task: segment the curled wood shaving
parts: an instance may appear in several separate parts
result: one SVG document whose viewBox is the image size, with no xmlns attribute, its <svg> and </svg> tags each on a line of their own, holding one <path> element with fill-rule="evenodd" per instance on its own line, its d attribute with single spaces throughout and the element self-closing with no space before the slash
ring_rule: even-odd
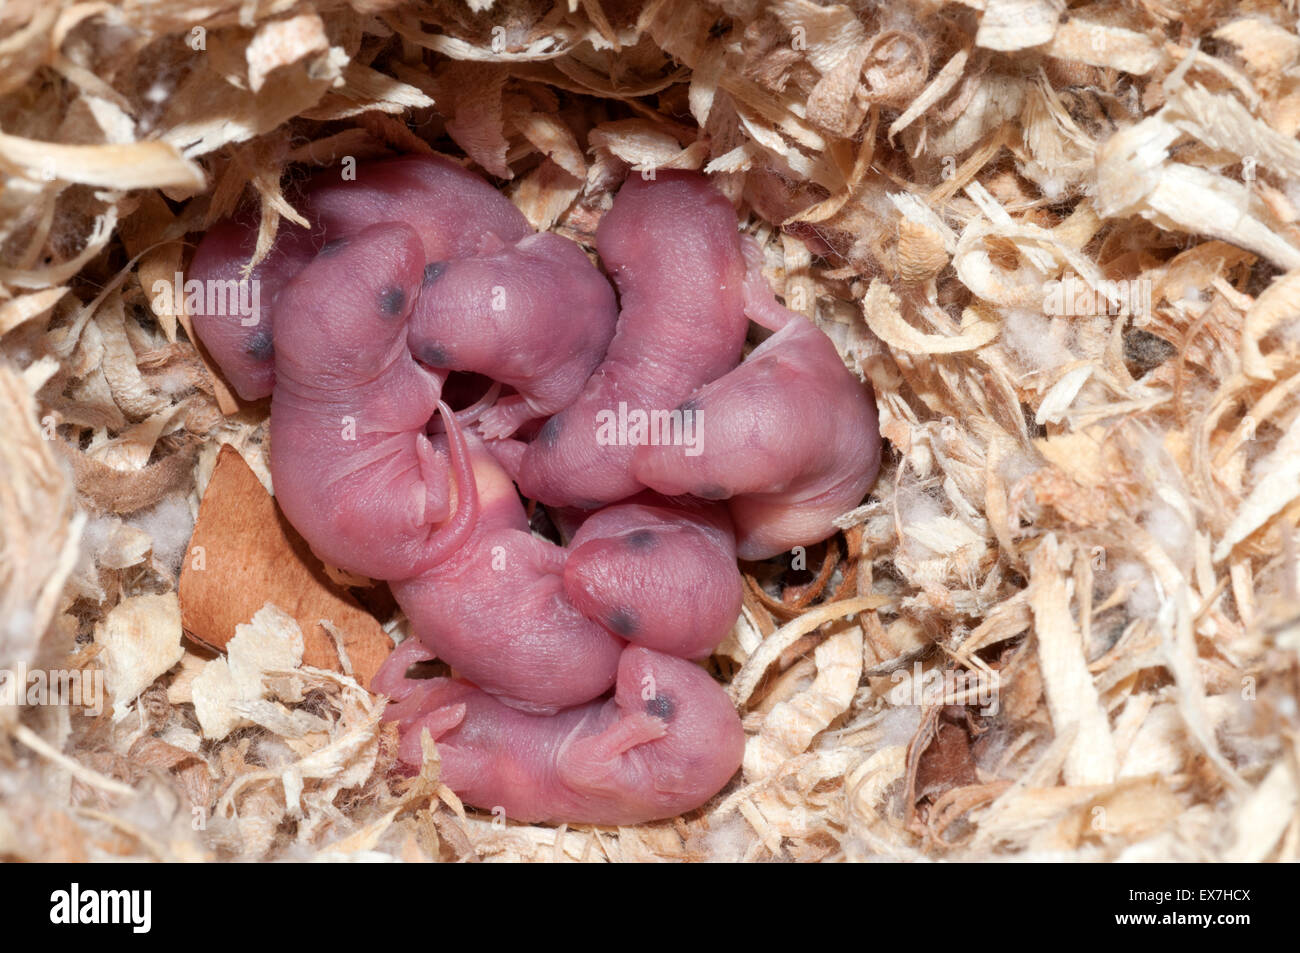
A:
<svg viewBox="0 0 1300 953">
<path fill-rule="evenodd" d="M 868 327 L 891 347 L 904 352 L 923 354 L 947 354 L 973 350 L 985 345 L 995 338 L 999 329 L 996 323 L 978 318 L 971 312 L 969 321 L 964 321 L 960 333 L 954 336 L 924 333 L 917 330 L 902 317 L 900 300 L 885 283 L 873 279 L 862 301 L 862 308 Z"/>
<path fill-rule="evenodd" d="M 772 633 L 751 655 L 733 679 L 729 689 L 733 702 L 742 706 L 750 697 L 770 665 L 774 663 L 785 650 L 799 638 L 826 623 L 872 609 L 878 609 L 889 603 L 889 598 L 871 595 L 858 597 L 816 607 Z"/>
<path fill-rule="evenodd" d="M 833 719 L 845 711 L 853 698 L 860 680 L 863 664 L 863 631 L 861 626 L 853 626 L 822 641 L 813 652 L 817 675 L 807 689 L 769 711 L 758 734 L 747 740 L 744 762 L 745 780 L 753 780 L 771 774 L 783 761 L 806 750 L 817 734 L 829 726 Z"/>
<path fill-rule="evenodd" d="M 0 167 L 35 180 L 59 179 L 86 185 L 128 189 L 171 187 L 202 189 L 206 177 L 198 165 L 181 157 L 170 144 L 155 141 L 119 144 L 73 145 L 36 141 L 0 132 Z"/>
</svg>

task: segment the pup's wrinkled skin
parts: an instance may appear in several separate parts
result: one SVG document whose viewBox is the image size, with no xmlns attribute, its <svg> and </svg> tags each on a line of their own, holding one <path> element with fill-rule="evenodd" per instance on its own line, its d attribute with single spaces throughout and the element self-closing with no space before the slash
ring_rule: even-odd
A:
<svg viewBox="0 0 1300 953">
<path fill-rule="evenodd" d="M 613 335 L 618 311 L 614 290 L 574 242 L 546 232 L 469 257 L 427 265 L 425 283 L 413 315 L 408 341 L 414 357 L 433 367 L 476 372 L 515 389 L 517 393 L 501 399 L 479 418 L 479 431 L 487 439 L 508 437 L 527 420 L 551 415 L 574 401 L 603 357 Z"/>
<path fill-rule="evenodd" d="M 402 220 L 414 228 L 421 239 L 425 264 L 477 255 L 493 239 L 512 244 L 534 232 L 513 203 L 484 179 L 444 156 L 409 156 L 357 164 L 355 180 L 343 179 L 341 169 L 325 169 L 313 176 L 304 191 L 304 215 L 320 228 L 326 240 L 345 236 L 378 221 Z"/>
<path fill-rule="evenodd" d="M 466 802 L 517 821 L 629 825 L 676 816 L 705 802 L 725 785 L 740 765 L 745 740 L 740 721 L 724 690 L 693 662 L 630 645 L 619 659 L 615 697 L 571 708 L 546 718 L 517 711 L 464 681 L 447 679 L 406 680 L 405 667 L 420 658 L 418 645 L 398 649 L 374 680 L 375 689 L 395 698 L 386 716 L 399 722 L 403 731 L 399 757 L 412 769 L 422 762 L 420 736 L 425 730 L 438 744 L 442 780 Z"/>
<path fill-rule="evenodd" d="M 275 378 L 273 331 L 274 306 L 281 290 L 315 256 L 320 236 L 300 227 L 287 230 L 276 242 L 268 256 L 244 279 L 243 268 L 254 256 L 257 237 L 257 223 L 245 217 L 220 222 L 206 232 L 187 271 L 187 282 L 197 280 L 204 293 L 192 300 L 191 317 L 195 331 L 235 392 L 245 400 L 255 400 L 271 394 Z M 230 302 L 239 299 L 241 282 L 256 282 L 257 314 L 244 314 L 232 309 Z M 244 299 L 251 301 L 252 284 L 244 284 Z"/>
<path fill-rule="evenodd" d="M 684 658 L 704 658 L 720 643 L 740 615 L 742 583 L 736 564 L 735 537 L 724 507 L 675 505 L 646 493 L 629 503 L 612 505 L 589 516 L 572 538 L 564 573 L 566 591 L 576 608 L 632 643 Z"/>
<path fill-rule="evenodd" d="M 465 493 L 452 513 L 448 466 L 434 454 L 424 430 L 437 410 L 454 426 L 454 416 L 440 400 L 441 378 L 417 364 L 406 348 L 406 323 L 422 276 L 423 258 L 417 233 L 404 223 L 377 224 L 328 247 L 285 286 L 280 298 L 277 380 L 271 406 L 271 468 L 277 501 L 286 516 L 324 562 L 373 578 L 398 579 L 417 575 L 456 551 L 470 535 L 476 507 L 474 492 Z M 459 487 L 473 487 L 464 439 L 453 426 L 450 459 Z"/>
<path fill-rule="evenodd" d="M 747 327 L 742 296 L 744 265 L 733 208 L 699 173 L 659 171 L 654 182 L 633 176 L 624 184 L 597 229 L 597 247 L 604 266 L 619 287 L 621 311 L 616 332 L 605 357 L 574 404 L 552 417 L 522 454 L 518 477 L 524 495 L 552 505 L 570 505 L 590 509 L 631 496 L 642 487 L 629 468 L 634 446 L 605 444 L 598 441 L 598 413 L 618 413 L 620 403 L 644 411 L 672 411 L 699 387 L 729 371 L 739 359 Z"/>
<path fill-rule="evenodd" d="M 275 305 L 282 287 L 330 241 L 349 237 L 376 223 L 401 220 L 416 228 L 422 247 L 422 264 L 452 260 L 478 253 L 486 242 L 516 242 L 533 232 L 524 217 L 507 198 L 482 179 L 441 155 L 385 159 L 356 166 L 354 178 L 344 178 L 342 168 L 321 170 L 302 185 L 296 201 L 311 226 L 308 230 L 283 220 L 269 255 L 252 272 L 249 279 L 259 281 L 260 313 L 255 324 L 246 316 L 202 309 L 193 314 L 194 329 L 233 388 L 245 401 L 269 396 L 275 383 L 274 342 Z M 246 210 L 235 218 L 222 222 L 207 231 L 188 270 L 187 279 L 227 282 L 239 280 L 255 251 L 258 225 L 256 215 Z"/>
<path fill-rule="evenodd" d="M 460 674 L 516 709 L 547 714 L 595 698 L 613 686 L 623 641 L 577 611 L 564 590 L 565 549 L 531 534 L 523 507 L 510 479 L 476 437 L 468 437 L 479 506 L 475 528 L 465 545 L 447 561 L 420 576 L 392 583 L 392 593 L 408 617 L 416 637 Z"/>
<path fill-rule="evenodd" d="M 877 412 L 870 387 L 857 379 L 845 366 L 830 339 L 809 320 L 777 304 L 761 272 L 761 254 L 755 244 L 746 241 L 745 311 L 751 319 L 777 332 L 752 351 L 739 367 L 697 391 L 689 401 L 704 417 L 703 453 L 692 457 L 679 446 L 644 446 L 637 448 L 630 468 L 640 482 L 665 495 L 689 494 L 706 499 L 728 499 L 737 535 L 738 556 L 747 560 L 765 559 L 796 546 L 819 542 L 836 532 L 832 520 L 860 503 L 874 481 L 881 457 Z"/>
</svg>

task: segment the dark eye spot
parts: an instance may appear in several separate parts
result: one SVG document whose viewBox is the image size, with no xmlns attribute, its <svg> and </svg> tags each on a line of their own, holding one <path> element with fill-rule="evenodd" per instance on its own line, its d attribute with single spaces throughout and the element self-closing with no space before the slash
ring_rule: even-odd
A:
<svg viewBox="0 0 1300 953">
<path fill-rule="evenodd" d="M 694 494 L 700 498 L 708 500 L 719 500 L 728 498 L 731 494 L 723 487 L 711 484 L 699 488 Z"/>
<path fill-rule="evenodd" d="M 656 694 L 655 696 L 647 700 L 645 706 L 645 710 L 647 714 L 665 721 L 669 720 L 673 716 L 674 708 L 672 701 L 666 696 L 661 694 Z"/>
<path fill-rule="evenodd" d="M 625 609 L 618 609 L 608 615 L 606 625 L 611 631 L 626 638 L 632 635 L 638 628 L 636 617 L 632 611 Z"/>
<path fill-rule="evenodd" d="M 427 286 L 438 279 L 443 274 L 446 269 L 446 262 L 440 261 L 428 263 L 425 267 L 423 273 L 423 284 Z"/>
<path fill-rule="evenodd" d="M 349 243 L 349 239 L 345 237 L 343 238 L 337 238 L 326 243 L 321 248 L 319 254 L 323 256 L 329 256 L 334 254 L 346 247 Z"/>
<path fill-rule="evenodd" d="M 399 287 L 391 287 L 380 293 L 379 305 L 381 313 L 390 317 L 401 315 L 406 298 L 404 290 Z"/>
<path fill-rule="evenodd" d="M 641 550 L 650 548 L 656 543 L 656 535 L 649 530 L 637 530 L 624 537 L 625 543 L 629 548 Z"/>
<path fill-rule="evenodd" d="M 443 347 L 432 344 L 421 346 L 416 354 L 418 360 L 428 366 L 438 368 L 448 367 L 449 356 Z"/>
<path fill-rule="evenodd" d="M 562 423 L 558 414 L 548 419 L 539 431 L 536 439 L 542 446 L 547 447 L 553 446 L 558 439 L 562 428 Z"/>
<path fill-rule="evenodd" d="M 255 360 L 264 361 L 271 358 L 273 351 L 272 336 L 268 330 L 260 330 L 249 337 L 245 346 L 246 353 Z"/>
</svg>

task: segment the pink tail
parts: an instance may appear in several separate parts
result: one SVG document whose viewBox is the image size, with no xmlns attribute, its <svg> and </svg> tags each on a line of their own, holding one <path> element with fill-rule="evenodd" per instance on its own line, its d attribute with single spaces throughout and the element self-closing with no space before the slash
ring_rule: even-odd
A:
<svg viewBox="0 0 1300 953">
<path fill-rule="evenodd" d="M 443 401 L 439 401 L 438 409 L 447 429 L 451 462 L 458 490 L 456 508 L 445 524 L 430 538 L 427 554 L 429 558 L 422 563 L 426 569 L 444 562 L 465 544 L 477 523 L 480 505 L 469 449 L 455 412 Z"/>
<path fill-rule="evenodd" d="M 763 256 L 762 249 L 751 236 L 743 236 L 741 240 L 746 270 L 743 288 L 744 311 L 747 318 L 764 327 L 774 331 L 782 329 L 793 319 L 798 319 L 803 317 L 777 303 L 767 281 L 762 274 Z"/>
</svg>

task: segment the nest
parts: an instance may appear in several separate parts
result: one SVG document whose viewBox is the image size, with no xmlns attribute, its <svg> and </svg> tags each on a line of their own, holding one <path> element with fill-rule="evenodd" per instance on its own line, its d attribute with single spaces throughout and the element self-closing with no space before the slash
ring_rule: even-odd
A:
<svg viewBox="0 0 1300 953">
<path fill-rule="evenodd" d="M 570 0 L 167 2 L 113 5 L 13 0 L 0 11 L 0 647 L 0 669 L 43 671 L 106 687 L 105 705 L 0 704 L 0 856 L 27 860 L 343 858 L 460 859 L 859 859 L 1296 860 L 1300 855 L 1297 730 L 1300 477 L 1300 38 L 1292 5 L 1034 0 L 823 4 L 805 0 Z M 395 738 L 365 680 L 403 625 L 383 590 L 321 568 L 280 520 L 268 494 L 266 405 L 240 405 L 195 347 L 175 283 L 201 230 L 249 200 L 260 205 L 263 255 L 283 220 L 300 221 L 282 189 L 317 166 L 429 150 L 453 154 L 497 183 L 534 224 L 590 246 L 595 224 L 626 172 L 692 168 L 709 174 L 766 249 L 771 282 L 788 306 L 816 321 L 875 391 L 888 444 L 878 485 L 834 540 L 764 565 L 747 566 L 744 614 L 710 663 L 740 708 L 749 738 L 742 774 L 712 803 L 673 821 L 619 829 L 519 825 L 466 809 L 439 780 L 435 750 L 416 779 L 394 776 Z"/>
</svg>

